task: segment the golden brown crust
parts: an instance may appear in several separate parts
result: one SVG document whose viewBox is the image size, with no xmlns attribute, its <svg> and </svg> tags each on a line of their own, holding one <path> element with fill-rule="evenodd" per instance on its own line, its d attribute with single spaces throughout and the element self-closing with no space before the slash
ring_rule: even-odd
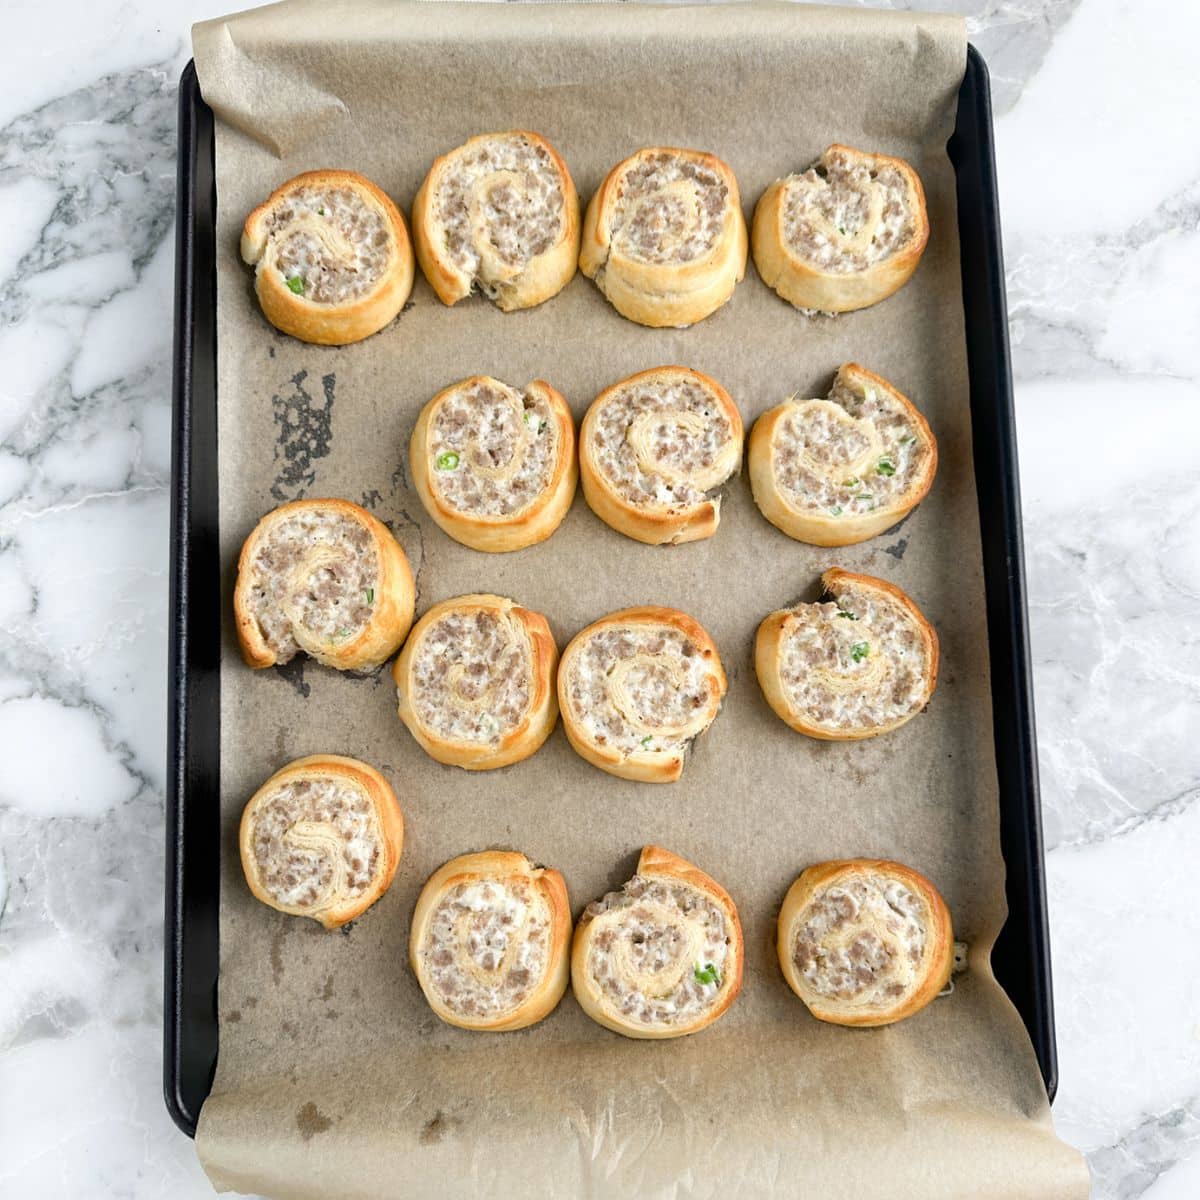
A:
<svg viewBox="0 0 1200 1200">
<path fill-rule="evenodd" d="M 524 1028 L 542 1020 L 556 1007 L 566 990 L 571 967 L 568 952 L 572 926 L 566 882 L 559 871 L 534 864 L 524 854 L 508 851 L 490 850 L 461 855 L 445 863 L 429 878 L 421 892 L 414 911 L 409 942 L 410 963 L 428 1003 L 439 1018 L 452 1025 L 468 1030 L 503 1032 Z M 524 1001 L 510 1012 L 494 1017 L 468 1018 L 448 1008 L 431 985 L 421 951 L 440 901 L 457 886 L 487 880 L 500 881 L 515 879 L 524 880 L 543 898 L 550 916 L 551 928 L 547 970 Z"/>
<path fill-rule="evenodd" d="M 907 162 L 896 157 L 862 151 L 836 144 L 829 146 L 819 162 L 832 153 L 843 153 L 876 167 L 895 167 L 906 179 L 910 207 L 917 225 L 911 238 L 900 250 L 860 271 L 828 272 L 807 262 L 789 246 L 785 231 L 787 178 L 777 180 L 766 190 L 756 206 L 752 227 L 752 247 L 756 268 L 764 282 L 795 307 L 837 313 L 853 311 L 878 303 L 900 289 L 913 275 L 928 242 L 929 228 L 924 191 L 918 175 Z"/>
<path fill-rule="evenodd" d="M 492 299 L 501 310 L 507 312 L 536 306 L 556 295 L 574 277 L 579 250 L 580 218 L 578 195 L 567 165 L 554 147 L 541 135 L 526 129 L 478 135 L 436 159 L 416 195 L 413 207 L 413 230 L 417 257 L 423 273 L 443 304 L 450 306 L 469 295 L 476 283 L 486 283 Z M 440 227 L 436 206 L 437 191 L 444 173 L 457 157 L 495 139 L 521 136 L 547 152 L 560 178 L 564 204 L 563 228 L 556 243 L 546 251 L 530 259 L 518 273 L 484 282 L 462 270 L 447 255 L 436 232 Z"/>
<path fill-rule="evenodd" d="M 718 1003 L 701 1013 L 691 1023 L 653 1027 L 631 1021 L 606 1002 L 603 993 L 588 971 L 587 961 L 598 918 L 586 909 L 576 925 L 571 956 L 571 979 L 574 995 L 587 1015 L 602 1026 L 628 1037 L 639 1039 L 666 1039 L 695 1033 L 712 1024 L 728 1010 L 741 991 L 744 969 L 744 938 L 736 905 L 726 890 L 698 867 L 658 845 L 648 845 L 641 851 L 636 874 L 641 877 L 677 881 L 703 892 L 713 899 L 724 914 L 731 941 L 721 982 L 721 996 Z"/>
<path fill-rule="evenodd" d="M 821 581 L 826 594 L 835 596 L 840 588 L 850 585 L 885 595 L 898 603 L 912 619 L 921 639 L 927 663 L 924 675 L 925 692 L 922 704 L 893 720 L 879 725 L 835 728 L 815 723 L 794 707 L 782 682 L 780 671 L 786 636 L 795 617 L 795 609 L 777 610 L 763 619 L 757 632 L 755 646 L 755 671 L 765 698 L 775 713 L 794 730 L 820 740 L 862 740 L 895 730 L 907 722 L 928 703 L 936 687 L 939 662 L 939 644 L 936 632 L 912 599 L 897 586 L 885 580 L 832 567 L 821 575 Z"/>
<path fill-rule="evenodd" d="M 428 440 L 439 407 L 458 391 L 480 384 L 491 384 L 507 390 L 507 385 L 488 376 L 476 375 L 455 383 L 436 394 L 422 409 L 410 442 L 410 461 L 414 488 L 434 522 L 453 539 L 476 550 L 494 553 L 516 551 L 548 539 L 561 523 L 573 502 L 579 475 L 573 417 L 562 395 L 544 380 L 535 380 L 525 387 L 526 394 L 545 398 L 555 419 L 558 438 L 558 456 L 547 486 L 532 504 L 510 516 L 479 516 L 467 513 L 446 502 L 435 490 L 433 457 Z M 460 463 L 460 469 L 470 469 L 470 463 Z"/>
<path fill-rule="evenodd" d="M 559 712 L 553 681 L 558 663 L 558 651 L 545 616 L 522 607 L 509 598 L 489 594 L 472 594 L 445 600 L 434 606 L 418 621 L 393 667 L 393 678 L 397 687 L 398 715 L 420 746 L 436 761 L 470 770 L 491 770 L 517 763 L 537 752 L 552 731 Z M 520 724 L 493 743 L 445 737 L 422 721 L 413 706 L 415 659 L 425 635 L 440 618 L 451 612 L 469 614 L 487 611 L 519 627 L 528 643 L 533 686 L 528 707 Z"/>
<path fill-rule="evenodd" d="M 640 542 L 652 545 L 681 544 L 711 537 L 720 523 L 720 496 L 714 496 L 692 504 L 634 503 L 620 494 L 599 465 L 596 432 L 600 410 L 609 399 L 624 389 L 640 382 L 652 383 L 683 378 L 690 379 L 709 392 L 730 423 L 731 437 L 724 452 L 708 473 L 716 481 L 710 487 L 705 479 L 703 490 L 708 491 L 724 482 L 740 469 L 744 432 L 740 412 L 728 392 L 715 380 L 702 372 L 679 366 L 663 366 L 645 370 L 612 385 L 600 393 L 585 414 L 580 431 L 579 468 L 584 495 L 590 508 L 610 527 Z"/>
<path fill-rule="evenodd" d="M 239 849 L 246 882 L 257 899 L 280 912 L 317 919 L 327 930 L 337 928 L 360 916 L 386 892 L 392 883 L 403 850 L 404 826 L 402 813 L 392 788 L 378 771 L 361 761 L 340 755 L 316 754 L 295 760 L 272 775 L 258 790 L 246 805 L 239 825 Z M 381 837 L 382 863 L 370 885 L 363 893 L 322 907 L 317 911 L 279 903 L 267 892 L 262 884 L 253 845 L 255 817 L 259 806 L 284 784 L 307 781 L 334 780 L 354 787 L 365 795 L 375 812 Z"/>
<path fill-rule="evenodd" d="M 706 318 L 728 301 L 744 275 L 748 249 L 748 236 L 736 178 L 728 165 L 713 154 L 674 147 L 645 147 L 614 166 L 590 201 L 584 219 L 579 261 L 580 270 L 594 281 L 616 310 L 629 319 L 649 327 L 686 327 Z M 645 262 L 623 254 L 613 245 L 612 222 L 621 198 L 621 183 L 626 173 L 647 159 L 660 154 L 687 158 L 720 175 L 729 191 L 724 227 L 711 250 L 699 258 L 678 264 Z"/>
<path fill-rule="evenodd" d="M 797 507 L 779 486 L 774 467 L 775 442 L 782 424 L 800 402 L 794 397 L 763 413 L 754 424 L 749 440 L 748 469 L 753 496 L 762 514 L 785 534 L 799 541 L 818 546 L 843 546 L 863 542 L 887 530 L 904 518 L 925 498 L 931 488 L 937 469 L 937 443 L 926 419 L 908 398 L 886 380 L 855 363 L 845 363 L 839 370 L 837 380 L 877 388 L 893 397 L 904 409 L 918 442 L 929 450 L 929 455 L 905 492 L 892 503 L 869 513 L 834 515 Z"/>
<path fill-rule="evenodd" d="M 399 314 L 411 292 L 414 275 L 413 251 L 404 219 L 396 205 L 379 187 L 358 173 L 340 170 L 317 170 L 303 173 L 285 182 L 245 219 L 240 249 L 243 261 L 256 267 L 255 288 L 263 313 L 274 327 L 303 341 L 316 344 L 343 345 L 363 340 L 388 325 Z M 359 193 L 365 202 L 380 210 L 388 222 L 393 242 L 389 265 L 374 288 L 368 294 L 342 305 L 318 303 L 292 292 L 279 271 L 272 269 L 271 240 L 266 223 L 274 206 L 298 188 L 323 186 L 348 188 Z"/>
<path fill-rule="evenodd" d="M 301 510 L 339 514 L 360 524 L 369 532 L 378 562 L 378 580 L 372 605 L 372 615 L 359 634 L 336 643 L 301 642 L 301 649 L 321 664 L 341 670 L 372 669 L 382 664 L 401 645 L 412 624 L 415 605 L 415 585 L 406 554 L 387 527 L 361 506 L 342 499 L 308 499 L 289 502 L 262 517 L 245 541 L 238 559 L 238 575 L 234 593 L 235 628 L 244 662 L 254 670 L 274 666 L 278 660 L 275 652 L 268 644 L 251 609 L 251 596 L 255 578 L 252 561 L 259 545 L 275 526 Z"/>
<path fill-rule="evenodd" d="M 607 744 L 598 744 L 581 723 L 570 702 L 569 679 L 574 662 L 589 638 L 605 629 L 644 625 L 673 627 L 688 638 L 699 650 L 714 686 L 709 688 L 709 703 L 696 717 L 697 730 L 691 740 L 702 735 L 716 717 L 727 688 L 727 680 L 716 645 L 711 636 L 697 620 L 678 610 L 659 606 L 641 606 L 614 612 L 591 624 L 574 637 L 563 652 L 558 672 L 557 690 L 564 731 L 573 749 L 588 762 L 610 774 L 637 782 L 670 783 L 680 779 L 687 750 L 622 752 Z"/>
<path fill-rule="evenodd" d="M 890 1024 L 916 1014 L 944 989 L 951 975 L 953 960 L 953 933 L 950 913 L 940 893 L 924 875 L 902 864 L 885 860 L 851 859 L 820 863 L 806 869 L 788 890 L 778 918 L 776 948 L 781 969 L 787 983 L 817 1019 L 845 1026 L 872 1027 Z M 924 901 L 926 941 L 915 984 L 892 1003 L 877 1005 L 861 1004 L 817 994 L 806 982 L 793 961 L 796 926 L 816 894 L 832 884 L 845 883 L 859 876 L 896 880 Z"/>
</svg>

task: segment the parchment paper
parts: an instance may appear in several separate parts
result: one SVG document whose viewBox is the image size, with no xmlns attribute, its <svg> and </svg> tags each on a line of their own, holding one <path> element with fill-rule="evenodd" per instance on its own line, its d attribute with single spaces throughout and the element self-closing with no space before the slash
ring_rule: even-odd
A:
<svg viewBox="0 0 1200 1200">
<path fill-rule="evenodd" d="M 220 1059 L 197 1145 L 215 1185 L 279 1197 L 575 1196 L 1074 1197 L 1087 1194 L 1081 1159 L 1055 1139 L 1030 1042 L 986 962 L 1004 913 L 978 525 L 972 468 L 952 169 L 944 153 L 966 54 L 962 23 L 946 17 L 767 5 L 703 8 L 295 2 L 195 27 L 195 54 L 204 96 L 217 112 L 221 532 L 227 621 L 222 672 L 222 831 Z M 585 200 L 612 164 L 646 143 L 709 148 L 734 167 L 748 217 L 765 186 L 837 141 L 904 155 L 924 179 L 933 236 L 914 282 L 878 308 L 835 319 L 806 320 L 761 284 L 752 265 L 730 304 L 689 331 L 646 330 L 621 318 L 582 275 L 542 308 L 506 316 L 480 297 L 446 310 L 420 277 L 409 310 L 374 339 L 342 350 L 307 346 L 276 333 L 261 316 L 236 248 L 243 216 L 277 184 L 301 170 L 330 165 L 362 170 L 406 209 L 433 157 L 478 132 L 513 127 L 538 129 L 562 152 Z M 237 548 L 262 512 L 298 496 L 343 496 L 366 504 L 397 531 L 418 574 L 419 610 L 461 592 L 496 591 L 546 613 L 560 645 L 591 620 L 623 606 L 656 601 L 695 614 L 717 639 L 731 682 L 724 708 L 675 786 L 638 785 L 603 775 L 572 753 L 560 728 L 532 759 L 503 771 L 471 774 L 430 761 L 397 720 L 390 674 L 353 678 L 303 662 L 257 674 L 241 666 L 227 618 Z M 746 425 L 789 393 L 824 395 L 837 364 L 853 358 L 893 381 L 927 413 L 941 445 L 933 494 L 902 527 L 862 546 L 826 551 L 791 542 L 758 515 L 744 473 L 730 483 L 716 537 L 684 548 L 646 548 L 606 528 L 579 498 L 550 541 L 514 555 L 488 556 L 456 545 L 428 520 L 407 478 L 407 444 L 419 407 L 444 384 L 478 371 L 518 384 L 544 376 L 566 395 L 578 418 L 601 387 L 653 364 L 684 363 L 715 375 L 739 402 Z M 729 1014 L 701 1035 L 659 1043 L 628 1041 L 590 1022 L 569 996 L 543 1024 L 507 1036 L 464 1033 L 432 1016 L 405 961 L 409 919 L 421 883 L 447 857 L 486 846 L 512 846 L 565 872 L 574 912 L 630 876 L 639 847 L 658 841 L 710 871 L 737 899 L 747 938 L 745 989 Z M 855 1032 L 817 1023 L 784 985 L 773 950 L 775 912 L 790 881 L 810 862 L 855 854 L 895 857 L 929 874 L 945 894 L 972 962 L 952 994 L 895 1028 Z M 793 733 L 768 711 L 751 669 L 753 631 L 766 612 L 815 592 L 818 574 L 833 563 L 887 577 L 915 597 L 940 634 L 944 668 L 931 708 L 898 733 L 864 743 L 823 744 Z M 347 931 L 332 934 L 259 905 L 244 886 L 235 847 L 238 815 L 252 791 L 285 761 L 319 750 L 355 755 L 383 769 L 407 816 L 405 852 L 391 892 Z"/>
</svg>

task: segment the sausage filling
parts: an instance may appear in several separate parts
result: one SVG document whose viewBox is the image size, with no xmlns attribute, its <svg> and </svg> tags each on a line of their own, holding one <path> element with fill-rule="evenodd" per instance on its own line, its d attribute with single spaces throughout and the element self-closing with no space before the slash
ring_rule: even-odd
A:
<svg viewBox="0 0 1200 1200">
<path fill-rule="evenodd" d="M 589 905 L 582 919 L 593 921 L 586 963 L 587 974 L 600 991 L 606 1005 L 628 1021 L 650 1027 L 693 1023 L 722 999 L 727 985 L 726 968 L 735 953 L 732 929 L 721 906 L 705 892 L 682 883 L 635 875 L 623 888 Z"/>
<path fill-rule="evenodd" d="M 362 790 L 343 780 L 291 780 L 261 800 L 254 810 L 252 833 L 253 856 L 260 884 L 277 905 L 316 912 L 364 893 L 384 863 L 380 824 L 373 804 Z"/>
<path fill-rule="evenodd" d="M 626 755 L 680 751 L 709 726 L 715 715 L 719 687 L 706 657 L 689 637 L 671 626 L 639 626 L 609 627 L 592 634 L 573 656 L 569 669 L 568 699 L 574 719 L 591 741 Z"/>
<path fill-rule="evenodd" d="M 710 252 L 720 239 L 730 205 L 729 187 L 721 175 L 703 162 L 676 154 L 659 152 L 642 158 L 625 173 L 618 183 L 617 201 L 610 223 L 611 240 L 626 256 L 653 264 L 690 262 Z"/>
<path fill-rule="evenodd" d="M 294 634 L 298 626 L 303 630 L 303 640 L 310 645 L 328 645 L 331 649 L 359 635 L 370 621 L 374 604 L 378 601 L 379 563 L 370 532 L 356 520 L 336 512 L 306 507 L 273 524 L 257 545 L 250 560 L 249 607 L 263 637 L 279 663 L 286 663 L 301 649 Z"/>
<path fill-rule="evenodd" d="M 514 518 L 535 503 L 549 487 L 562 449 L 557 420 L 546 396 L 538 392 L 521 393 L 494 380 L 484 380 L 452 393 L 438 406 L 430 424 L 428 443 L 428 467 L 432 487 L 446 505 L 466 514 L 491 518 Z"/>
<path fill-rule="evenodd" d="M 901 882 L 883 875 L 859 876 L 829 886 L 815 894 L 794 926 L 793 963 L 807 986 L 816 996 L 867 1006 L 894 1004 L 914 988 L 927 942 L 927 911 L 921 898 Z"/>
<path fill-rule="evenodd" d="M 893 255 L 912 240 L 917 225 L 908 178 L 899 168 L 890 164 L 879 166 L 839 150 L 830 150 L 807 171 L 788 179 L 784 199 L 784 234 L 789 247 L 807 261 L 825 272 L 844 273 L 858 272 Z"/>
<path fill-rule="evenodd" d="M 855 517 L 898 506 L 928 469 L 932 448 L 903 403 L 890 391 L 840 372 L 826 401 L 791 401 L 788 414 L 777 424 L 771 446 L 771 465 L 777 487 L 793 507 L 834 517 Z"/>
<path fill-rule="evenodd" d="M 632 382 L 612 393 L 598 409 L 593 423 L 591 452 L 599 470 L 619 497 L 637 506 L 674 509 L 699 503 L 731 476 L 738 462 L 732 425 L 717 397 L 689 373 Z"/>
<path fill-rule="evenodd" d="M 558 243 L 564 226 L 564 189 L 557 165 L 545 147 L 518 134 L 505 134 L 454 152 L 440 177 L 435 205 L 448 257 L 460 270 L 476 276 L 486 291 L 494 281 L 489 278 L 485 259 L 495 259 L 513 274 Z"/>
<path fill-rule="evenodd" d="M 867 729 L 892 723 L 919 711 L 928 701 L 932 665 L 930 648 L 918 623 L 906 607 L 887 594 L 846 584 L 833 601 L 798 605 L 790 613 L 783 631 L 779 673 L 790 707 L 814 725 L 836 730 Z"/>
<path fill-rule="evenodd" d="M 524 1003 L 546 974 L 550 956 L 551 918 L 545 901 L 527 879 L 480 880 L 455 886 L 438 904 L 419 950 L 424 978 L 445 1007 L 464 1018 L 494 1017 L 509 1013 Z"/>
<path fill-rule="evenodd" d="M 349 186 L 326 187 L 300 186 L 279 199 L 267 218 L 268 246 L 264 256 L 271 269 L 277 271 L 287 287 L 299 297 L 321 305 L 345 305 L 370 293 L 384 276 L 396 251 L 388 216 L 367 193 Z"/>
<path fill-rule="evenodd" d="M 421 724 L 433 734 L 446 739 L 494 745 L 525 721 L 534 687 L 531 643 L 522 625 L 515 618 L 490 609 L 447 612 L 427 629 L 412 659 L 412 705 Z"/>
</svg>

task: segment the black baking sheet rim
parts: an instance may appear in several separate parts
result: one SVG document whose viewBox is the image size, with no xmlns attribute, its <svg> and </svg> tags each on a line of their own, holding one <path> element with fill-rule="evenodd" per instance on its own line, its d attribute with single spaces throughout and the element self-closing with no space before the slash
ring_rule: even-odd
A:
<svg viewBox="0 0 1200 1200">
<path fill-rule="evenodd" d="M 181 1130 L 194 1137 L 201 1107 L 211 1088 L 218 1052 L 217 1000 L 219 912 L 219 678 L 221 643 L 217 467 L 214 119 L 201 96 L 193 63 L 180 78 L 174 352 L 165 934 L 164 1089 L 168 1111 Z M 948 147 L 956 178 L 975 471 L 982 539 L 1000 811 L 1000 831 L 1009 914 L 992 954 L 993 969 L 1027 1027 L 1051 1101 L 1057 1089 L 1057 1068 L 1012 387 L 988 71 L 982 57 L 972 45 L 958 98 L 956 126 Z"/>
</svg>

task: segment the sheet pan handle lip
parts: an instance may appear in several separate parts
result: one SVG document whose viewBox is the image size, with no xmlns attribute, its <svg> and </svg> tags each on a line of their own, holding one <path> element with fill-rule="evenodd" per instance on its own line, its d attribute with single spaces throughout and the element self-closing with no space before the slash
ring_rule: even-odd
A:
<svg viewBox="0 0 1200 1200">
<path fill-rule="evenodd" d="M 194 603 L 194 594 L 218 587 L 216 528 L 215 395 L 215 340 L 209 360 L 197 360 L 197 321 L 205 318 L 200 308 L 215 296 L 215 254 L 208 254 L 200 208 L 200 188 L 209 188 L 208 209 L 215 213 L 212 117 L 200 95 L 194 62 L 189 62 L 180 76 L 178 107 L 176 266 L 174 301 L 170 603 L 165 842 L 163 1089 L 168 1114 L 183 1132 L 194 1137 L 201 1106 L 211 1087 L 217 1052 L 216 982 L 218 969 L 219 763 L 196 748 L 201 739 L 207 751 L 219 747 L 219 605 L 215 617 Z M 216 626 L 216 645 L 206 648 L 195 634 L 200 622 L 203 636 Z M 213 436 L 211 448 L 197 444 L 197 427 Z M 201 414 L 202 390 L 211 397 L 211 412 Z M 197 504 L 210 509 L 198 518 Z M 203 791 L 211 802 L 199 803 Z"/>
<path fill-rule="evenodd" d="M 1009 915 L 993 949 L 993 969 L 1027 1026 L 1050 1102 L 1055 1098 L 1058 1076 L 1041 809 L 1012 375 L 989 72 L 981 53 L 969 44 L 966 71 L 959 94 L 955 130 L 947 148 L 955 170 L 973 432 L 972 439 L 984 559 L 992 681 L 994 734 L 1000 799 L 1000 833 Z M 990 293 L 991 304 L 978 304 L 980 291 Z"/>
</svg>

